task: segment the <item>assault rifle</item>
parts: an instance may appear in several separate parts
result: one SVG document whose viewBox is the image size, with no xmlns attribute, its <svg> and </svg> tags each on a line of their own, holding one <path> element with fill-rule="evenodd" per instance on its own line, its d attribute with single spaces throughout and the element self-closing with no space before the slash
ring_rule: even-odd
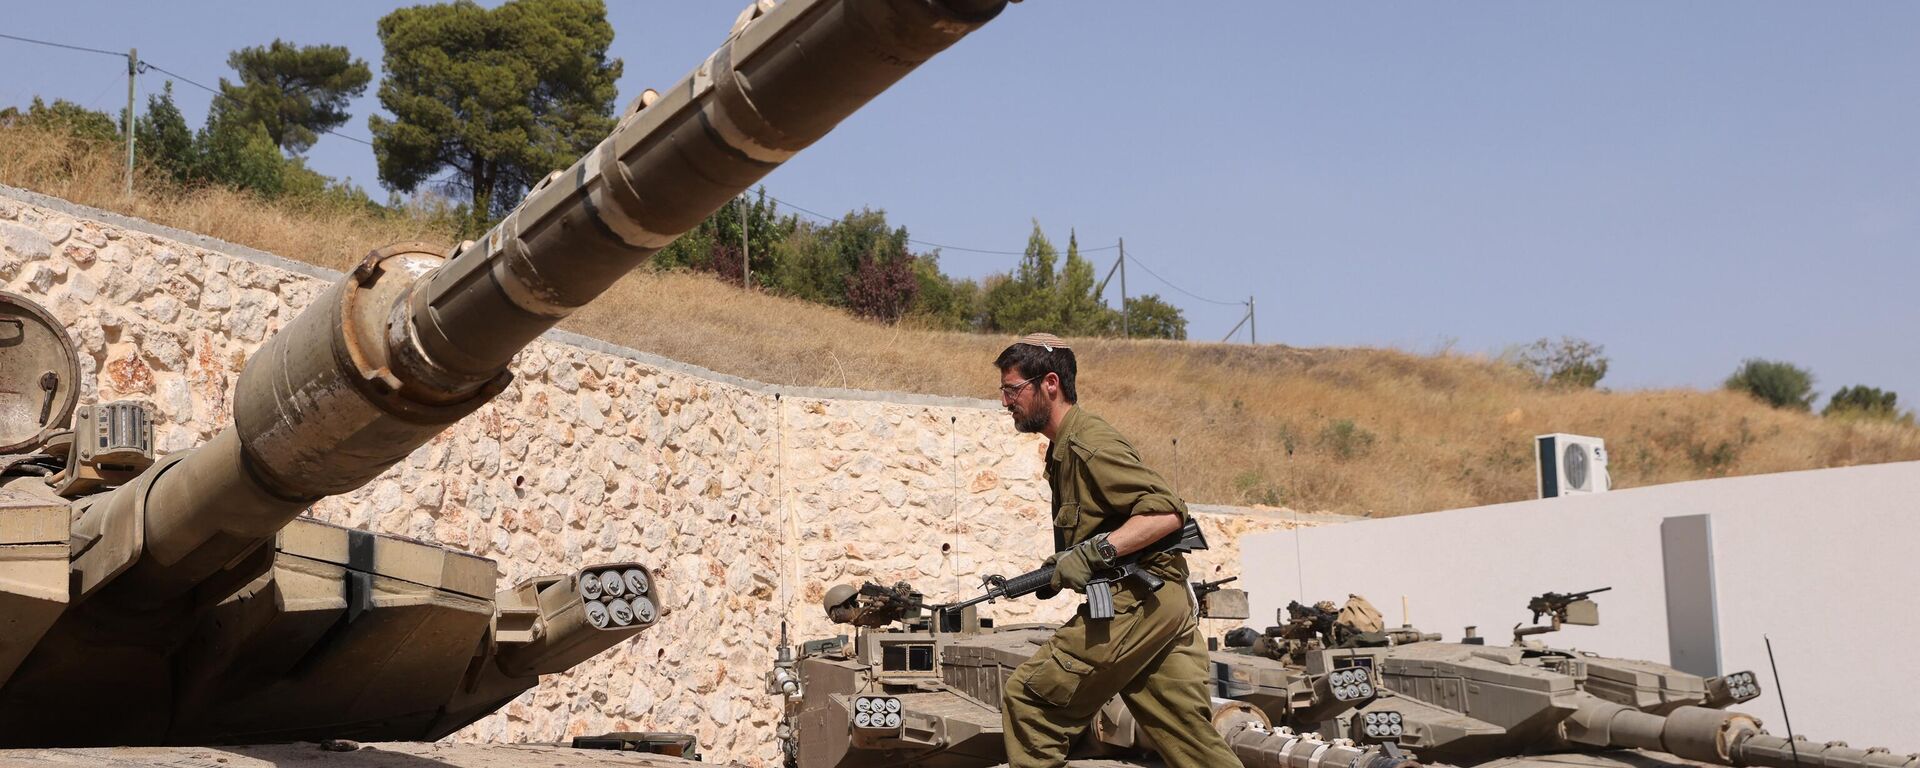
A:
<svg viewBox="0 0 1920 768">
<path fill-rule="evenodd" d="M 1121 557 L 1111 566 L 1094 573 L 1086 588 L 1088 619 L 1110 619 L 1113 615 L 1112 587 L 1128 579 L 1135 579 L 1152 590 L 1157 590 L 1165 581 L 1140 567 L 1140 561 L 1151 555 L 1163 552 L 1181 553 L 1209 549 L 1198 524 L 1190 518 L 1182 528 L 1136 552 Z M 1052 564 L 1009 578 L 995 575 L 984 578 L 985 594 L 961 602 L 937 607 L 940 612 L 952 614 L 968 607 L 1002 598 L 1012 599 L 1026 596 L 1050 586 L 1056 568 Z"/>
</svg>

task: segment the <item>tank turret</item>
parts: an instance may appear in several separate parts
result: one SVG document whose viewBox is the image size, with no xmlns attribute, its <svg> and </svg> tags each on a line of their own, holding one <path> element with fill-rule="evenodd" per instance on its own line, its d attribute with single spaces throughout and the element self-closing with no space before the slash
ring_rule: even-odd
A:
<svg viewBox="0 0 1920 768">
<path fill-rule="evenodd" d="M 790 0 L 751 6 L 719 49 L 671 88 L 634 99 L 608 137 L 571 167 L 549 175 L 485 237 L 449 249 L 409 242 L 376 250 L 257 350 L 236 382 L 231 423 L 198 448 L 156 458 L 145 410 L 134 403 L 75 406 L 80 389 L 72 344 L 46 312 L 15 296 L 0 316 L 0 538 L 0 746 L 202 743 L 331 738 L 436 739 L 495 709 L 546 674 L 572 665 L 657 622 L 660 602 L 646 567 L 631 562 L 591 566 L 496 591 L 493 562 L 428 545 L 300 519 L 316 501 L 361 487 L 498 394 L 510 380 L 509 363 L 521 349 L 918 66 L 997 15 L 1007 0 Z"/>
</svg>

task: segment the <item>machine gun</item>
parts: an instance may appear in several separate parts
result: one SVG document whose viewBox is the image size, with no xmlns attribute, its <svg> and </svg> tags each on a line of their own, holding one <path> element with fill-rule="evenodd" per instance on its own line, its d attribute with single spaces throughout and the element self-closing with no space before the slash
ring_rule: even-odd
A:
<svg viewBox="0 0 1920 768">
<path fill-rule="evenodd" d="M 1227 584 L 1237 580 L 1239 576 L 1233 576 L 1213 581 L 1203 582 L 1195 582 L 1192 586 L 1196 599 L 1204 599 L 1209 595 L 1219 591 Z"/>
<path fill-rule="evenodd" d="M 1287 618 L 1285 623 L 1270 630 L 1269 635 L 1299 641 L 1319 640 L 1326 647 L 1332 647 L 1338 644 L 1336 634 L 1338 627 L 1338 611 L 1330 601 L 1323 601 L 1310 606 L 1292 600 L 1285 608 Z"/>
<path fill-rule="evenodd" d="M 1532 615 L 1532 623 L 1538 623 L 1542 615 L 1551 615 L 1564 622 L 1569 622 L 1569 611 L 1575 604 L 1586 600 L 1591 595 L 1612 590 L 1610 586 L 1582 592 L 1565 594 L 1550 592 L 1529 599 L 1528 608 Z M 1580 623 L 1575 620 L 1568 623 Z"/>
<path fill-rule="evenodd" d="M 1164 552 L 1179 553 L 1209 549 L 1197 522 L 1189 519 L 1182 528 L 1165 536 L 1141 550 L 1119 558 L 1112 566 L 1094 573 L 1086 589 L 1088 618 L 1098 620 L 1113 617 L 1112 586 L 1134 578 L 1153 591 L 1164 584 L 1164 580 L 1148 572 L 1139 565 L 1141 561 L 1152 555 Z M 1003 598 L 1013 599 L 1028 595 L 1050 586 L 1056 566 L 1047 565 L 1038 569 L 1009 578 L 995 575 L 984 578 L 985 594 L 961 602 L 937 607 L 942 614 L 956 614 L 965 608 Z"/>
<path fill-rule="evenodd" d="M 1245 590 L 1234 588 L 1227 588 L 1223 586 L 1237 580 L 1237 575 L 1216 580 L 1190 583 L 1199 618 L 1230 620 L 1243 620 L 1249 617 L 1248 599 Z"/>
<path fill-rule="evenodd" d="M 837 601 L 831 599 L 850 587 L 840 586 L 829 592 L 828 602 L 837 604 L 827 606 L 829 618 L 836 623 L 848 624 L 860 627 L 875 628 L 920 617 L 925 606 L 923 595 L 906 582 L 899 582 L 890 587 L 867 581 L 850 595 Z"/>
<path fill-rule="evenodd" d="M 1543 615 L 1551 618 L 1551 624 L 1544 626 L 1521 627 L 1516 624 L 1515 633 L 1516 641 L 1525 636 L 1556 631 L 1566 624 L 1581 626 L 1595 626 L 1599 621 L 1597 606 L 1589 597 L 1594 594 L 1609 591 L 1612 587 L 1604 587 L 1593 590 L 1573 593 L 1548 592 L 1530 599 L 1527 608 L 1532 614 L 1532 622 L 1537 624 Z"/>
</svg>

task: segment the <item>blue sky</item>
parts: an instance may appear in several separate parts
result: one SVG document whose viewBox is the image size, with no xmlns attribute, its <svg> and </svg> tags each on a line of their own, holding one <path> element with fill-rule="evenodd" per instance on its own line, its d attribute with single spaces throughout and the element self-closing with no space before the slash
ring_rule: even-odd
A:
<svg viewBox="0 0 1920 768">
<path fill-rule="evenodd" d="M 1231 303 L 1256 298 L 1261 342 L 1490 351 L 1543 336 L 1574 335 L 1607 345 L 1610 387 L 1715 386 L 1745 357 L 1784 359 L 1813 369 L 1821 392 L 1860 382 L 1897 390 L 1908 408 L 1920 399 L 1920 348 L 1908 334 L 1920 321 L 1920 111 L 1920 4 L 1735 2 L 1169 3 L 1028 0 L 914 75 L 767 180 L 772 195 L 822 213 L 877 206 L 921 240 L 992 250 L 1019 250 L 1034 218 L 1062 243 L 1071 227 L 1090 248 L 1124 237 L 1133 256 L 1193 296 L 1130 269 L 1132 293 L 1157 292 L 1187 310 L 1193 338 L 1219 340 L 1245 310 Z M 0 32 L 111 50 L 139 46 L 144 60 L 211 86 L 225 74 L 227 52 L 274 39 L 346 45 L 378 69 L 376 21 L 396 3 L 0 2 Z M 717 45 L 742 3 L 611 1 L 615 53 L 627 63 L 619 98 L 676 81 Z M 126 98 L 122 60 L 0 40 L 0 105 L 23 104 L 36 93 L 116 111 Z M 370 147 L 327 136 L 308 155 L 315 169 L 378 189 Z M 965 277 L 1010 269 L 1014 257 L 946 251 L 942 266 Z M 175 95 L 194 126 L 204 118 L 208 94 L 178 83 Z M 371 87 L 341 133 L 367 139 L 366 116 L 379 108 Z M 140 78 L 141 103 L 167 79 L 151 71 Z"/>
</svg>

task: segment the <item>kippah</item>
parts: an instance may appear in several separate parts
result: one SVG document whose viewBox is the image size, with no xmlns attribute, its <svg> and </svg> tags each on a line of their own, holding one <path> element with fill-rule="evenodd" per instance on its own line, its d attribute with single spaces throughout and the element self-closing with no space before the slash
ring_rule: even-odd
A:
<svg viewBox="0 0 1920 768">
<path fill-rule="evenodd" d="M 1050 333 L 1036 332 L 1020 338 L 1017 343 L 1042 347 L 1050 352 L 1057 350 L 1071 349 L 1067 343 L 1059 337 Z"/>
</svg>

